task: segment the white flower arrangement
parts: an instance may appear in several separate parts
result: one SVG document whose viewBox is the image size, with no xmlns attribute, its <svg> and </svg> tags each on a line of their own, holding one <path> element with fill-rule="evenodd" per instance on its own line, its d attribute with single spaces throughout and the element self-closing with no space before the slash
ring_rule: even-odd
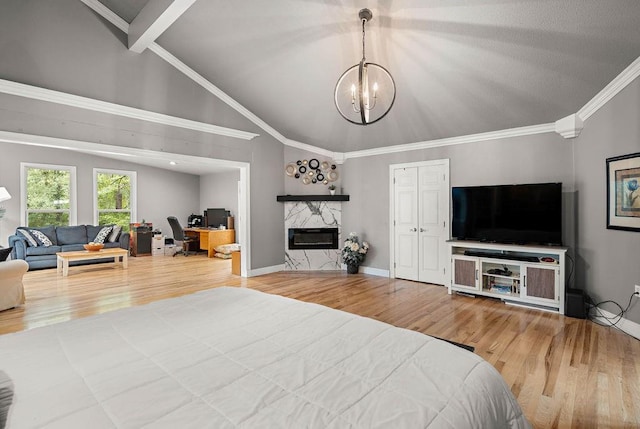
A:
<svg viewBox="0 0 640 429">
<path fill-rule="evenodd" d="M 360 242 L 359 238 L 355 232 L 353 232 L 349 234 L 349 237 L 345 241 L 341 253 L 343 262 L 348 265 L 360 265 L 364 259 L 369 249 L 369 244 L 365 241 Z"/>
</svg>

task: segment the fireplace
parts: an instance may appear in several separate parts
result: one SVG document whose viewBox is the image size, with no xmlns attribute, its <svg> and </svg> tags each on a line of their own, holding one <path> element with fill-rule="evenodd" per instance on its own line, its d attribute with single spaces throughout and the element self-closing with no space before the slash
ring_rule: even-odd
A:
<svg viewBox="0 0 640 429">
<path fill-rule="evenodd" d="M 338 239 L 339 241 L 338 228 L 288 228 L 288 249 L 295 249 L 307 250 L 311 249 L 338 249 L 339 246 Z"/>
</svg>

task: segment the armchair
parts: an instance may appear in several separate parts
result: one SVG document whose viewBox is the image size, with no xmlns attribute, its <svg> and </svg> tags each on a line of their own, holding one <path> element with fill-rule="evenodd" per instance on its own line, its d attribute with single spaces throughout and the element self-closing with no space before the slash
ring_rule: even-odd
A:
<svg viewBox="0 0 640 429">
<path fill-rule="evenodd" d="M 23 275 L 28 271 L 29 267 L 28 263 L 23 260 L 9 260 L 0 262 L 0 311 L 12 308 L 25 303 L 24 289 L 22 281 Z"/>
</svg>

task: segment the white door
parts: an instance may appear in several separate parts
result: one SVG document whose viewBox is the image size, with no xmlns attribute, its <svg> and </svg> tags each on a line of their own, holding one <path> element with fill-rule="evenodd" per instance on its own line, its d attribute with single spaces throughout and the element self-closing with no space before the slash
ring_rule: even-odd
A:
<svg viewBox="0 0 640 429">
<path fill-rule="evenodd" d="M 449 269 L 447 261 L 447 252 L 446 241 L 449 237 L 449 196 L 448 163 L 439 162 L 437 163 L 422 163 L 425 165 L 410 166 L 394 169 L 394 223 L 394 253 L 393 257 L 395 277 L 437 284 L 445 284 L 445 270 Z"/>
<path fill-rule="evenodd" d="M 419 224 L 418 229 L 420 246 L 419 251 L 419 281 L 438 284 L 445 284 L 444 276 L 446 267 L 447 252 L 446 241 L 449 237 L 448 230 L 448 218 L 449 208 L 447 172 L 444 165 L 420 166 L 418 170 L 419 182 L 419 196 L 418 200 L 419 218 Z"/>
<path fill-rule="evenodd" d="M 394 237 L 395 277 L 412 280 L 418 280 L 418 211 L 417 204 L 418 200 L 417 173 L 417 168 L 404 168 L 394 170 L 394 199 L 395 203 L 394 216 Z"/>
</svg>

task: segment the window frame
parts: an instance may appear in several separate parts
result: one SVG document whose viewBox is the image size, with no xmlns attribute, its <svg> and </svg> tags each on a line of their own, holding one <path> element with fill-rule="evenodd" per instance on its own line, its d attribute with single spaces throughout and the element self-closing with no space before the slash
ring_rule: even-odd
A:
<svg viewBox="0 0 640 429">
<path fill-rule="evenodd" d="M 130 211 L 130 223 L 134 223 L 137 216 L 137 172 L 129 170 L 121 170 L 101 168 L 93 168 L 93 224 L 98 225 L 101 210 L 98 207 L 98 191 L 97 187 L 98 183 L 97 179 L 99 174 L 116 174 L 125 176 L 129 176 L 131 189 L 130 190 L 130 209 L 126 210 L 105 210 L 103 211 L 116 212 L 121 212 Z"/>
<path fill-rule="evenodd" d="M 77 225 L 77 183 L 76 166 L 21 162 L 20 165 L 21 172 L 20 177 L 20 209 L 21 225 L 28 226 L 27 200 L 28 196 L 27 181 L 27 170 L 30 169 L 57 170 L 68 171 L 70 175 L 69 194 L 70 199 L 68 213 L 69 211 L 69 226 Z M 64 212 L 67 210 L 53 210 L 49 212 Z"/>
</svg>

